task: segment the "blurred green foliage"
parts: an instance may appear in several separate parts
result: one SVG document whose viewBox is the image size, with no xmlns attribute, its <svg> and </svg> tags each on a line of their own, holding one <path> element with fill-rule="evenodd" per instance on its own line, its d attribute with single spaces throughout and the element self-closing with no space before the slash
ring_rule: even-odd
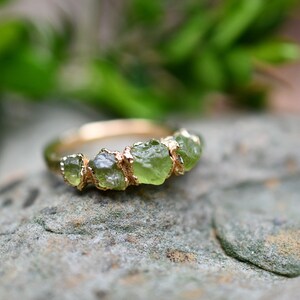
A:
<svg viewBox="0 0 300 300">
<path fill-rule="evenodd" d="M 182 111 L 200 111 L 204 104 L 207 94 L 215 91 L 229 94 L 243 105 L 258 107 L 262 104 L 266 89 L 262 86 L 253 84 L 253 77 L 256 67 L 256 62 L 267 64 L 281 63 L 297 59 L 299 55 L 298 45 L 273 37 L 276 31 L 294 5 L 295 0 L 227 0 L 223 1 L 195 0 L 180 1 L 142 0 L 130 0 L 122 13 L 122 21 L 115 38 L 109 47 L 104 48 L 96 44 L 95 49 L 81 56 L 72 50 L 72 46 L 77 38 L 74 23 L 66 18 L 63 22 L 65 26 L 60 31 L 46 22 L 31 22 L 30 18 L 18 17 L 12 14 L 8 17 L 0 17 L 0 96 L 6 93 L 20 94 L 29 99 L 39 100 L 54 97 L 62 99 L 75 98 L 123 117 L 141 117 L 160 118 L 171 112 Z M 8 5 L 11 1 L 0 1 L 0 11 Z"/>
</svg>

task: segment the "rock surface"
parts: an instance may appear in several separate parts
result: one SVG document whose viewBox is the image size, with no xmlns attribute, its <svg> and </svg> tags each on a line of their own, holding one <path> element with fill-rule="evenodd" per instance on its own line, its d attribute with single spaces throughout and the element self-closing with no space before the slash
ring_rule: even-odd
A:
<svg viewBox="0 0 300 300">
<path fill-rule="evenodd" d="M 300 142 L 300 119 L 289 117 L 254 116 L 234 119 L 184 123 L 187 128 L 203 134 L 206 144 L 203 157 L 199 165 L 182 177 L 172 177 L 161 186 L 148 186 L 130 187 L 124 192 L 102 192 L 92 188 L 80 193 L 65 185 L 62 181 L 42 170 L 25 177 L 12 177 L 1 183 L 0 191 L 0 298 L 7 299 L 154 299 L 271 299 L 273 291 L 287 289 L 284 294 L 293 295 L 298 291 L 294 283 L 296 279 L 286 277 L 299 275 L 299 222 Z M 253 257 L 251 251 L 257 251 Z"/>
<path fill-rule="evenodd" d="M 222 192 L 211 196 L 212 200 L 215 204 L 215 210 L 214 223 L 216 228 L 216 232 L 225 251 L 229 254 L 243 261 L 250 262 L 264 269 L 283 275 L 292 277 L 300 275 L 300 184 L 300 176 L 294 176 L 288 180 L 278 181 L 272 183 L 245 185 L 227 190 L 222 190 Z"/>
<path fill-rule="evenodd" d="M 280 284 L 273 289 L 268 293 L 267 293 L 260 299 L 263 300 L 284 300 L 299 299 L 300 291 L 300 280 L 298 277 L 297 279 L 293 279 L 283 284 Z"/>
</svg>

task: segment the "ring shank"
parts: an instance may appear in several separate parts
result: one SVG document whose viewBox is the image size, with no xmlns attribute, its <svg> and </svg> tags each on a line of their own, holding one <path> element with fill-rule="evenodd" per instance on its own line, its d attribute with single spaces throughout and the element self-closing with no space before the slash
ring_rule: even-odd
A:
<svg viewBox="0 0 300 300">
<path fill-rule="evenodd" d="M 132 119 L 128 120 L 116 120 L 95 122 L 86 124 L 76 130 L 70 131 L 64 134 L 58 139 L 46 146 L 44 153 L 45 160 L 49 168 L 55 172 L 60 172 L 60 161 L 64 152 L 71 150 L 81 145 L 95 141 L 99 141 L 103 139 L 115 137 L 135 135 L 147 137 L 165 137 L 171 134 L 175 130 L 152 121 L 141 119 Z"/>
</svg>

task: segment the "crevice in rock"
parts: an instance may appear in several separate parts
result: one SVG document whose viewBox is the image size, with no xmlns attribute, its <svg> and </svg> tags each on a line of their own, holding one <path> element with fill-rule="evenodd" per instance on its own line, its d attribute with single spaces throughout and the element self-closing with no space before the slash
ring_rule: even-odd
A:
<svg viewBox="0 0 300 300">
<path fill-rule="evenodd" d="M 6 198 L 2 203 L 2 207 L 7 207 L 12 205 L 13 203 L 13 202 L 12 198 Z"/>
<path fill-rule="evenodd" d="M 34 222 L 42 227 L 44 231 L 45 230 L 47 232 L 55 234 L 65 234 L 62 232 L 57 232 L 51 229 L 47 226 L 46 225 L 44 220 L 40 218 L 36 219 L 35 218 Z"/>
<path fill-rule="evenodd" d="M 12 181 L 5 185 L 1 187 L 0 188 L 0 195 L 4 194 L 12 190 L 18 186 L 23 180 L 24 179 L 19 178 L 17 179 Z"/>
<path fill-rule="evenodd" d="M 63 235 L 68 235 L 67 233 L 59 231 L 56 231 L 44 225 L 44 226 L 41 225 L 43 229 L 47 232 L 54 234 Z"/>
<path fill-rule="evenodd" d="M 34 188 L 29 190 L 29 193 L 25 200 L 23 204 L 23 208 L 27 208 L 33 205 L 37 198 L 38 198 L 40 191 L 38 188 Z"/>
<path fill-rule="evenodd" d="M 0 232 L 0 236 L 6 236 L 15 234 L 17 231 L 17 229 L 12 231 L 6 232 Z"/>
<path fill-rule="evenodd" d="M 62 231 L 58 230 L 52 229 L 46 225 L 45 221 L 43 219 L 39 218 L 37 219 L 35 219 L 35 223 L 41 226 L 45 231 L 53 234 L 64 235 L 68 236 L 69 235 L 90 235 L 90 233 L 83 229 L 84 230 L 79 230 L 75 228 L 74 229 L 72 232 L 72 228 L 65 228 L 65 231 L 63 227 L 62 229 L 63 229 Z"/>
</svg>

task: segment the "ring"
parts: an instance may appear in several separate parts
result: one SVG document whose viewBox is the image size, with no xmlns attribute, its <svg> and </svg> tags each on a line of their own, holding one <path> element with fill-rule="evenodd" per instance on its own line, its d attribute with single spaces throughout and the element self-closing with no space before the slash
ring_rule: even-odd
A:
<svg viewBox="0 0 300 300">
<path fill-rule="evenodd" d="M 170 128 L 148 120 L 138 119 L 128 119 L 126 120 L 117 120 L 97 122 L 91 123 L 84 125 L 78 129 L 66 133 L 46 146 L 44 153 L 44 158 L 49 169 L 62 175 L 65 182 L 81 191 L 89 184 L 94 184 L 99 190 L 124 190 L 131 185 L 147 184 L 158 185 L 162 184 L 171 174 L 182 175 L 187 171 L 191 170 L 198 162 L 202 153 L 203 144 L 198 136 L 190 133 L 185 129 L 173 130 Z M 103 147 L 98 154 L 93 159 L 89 159 L 81 153 L 72 154 L 72 150 L 78 146 L 82 146 L 89 142 L 102 141 L 111 138 L 118 138 L 128 136 L 137 136 L 149 139 L 147 141 L 134 143 L 132 146 L 126 146 L 122 152 L 116 151 L 111 151 Z"/>
</svg>

